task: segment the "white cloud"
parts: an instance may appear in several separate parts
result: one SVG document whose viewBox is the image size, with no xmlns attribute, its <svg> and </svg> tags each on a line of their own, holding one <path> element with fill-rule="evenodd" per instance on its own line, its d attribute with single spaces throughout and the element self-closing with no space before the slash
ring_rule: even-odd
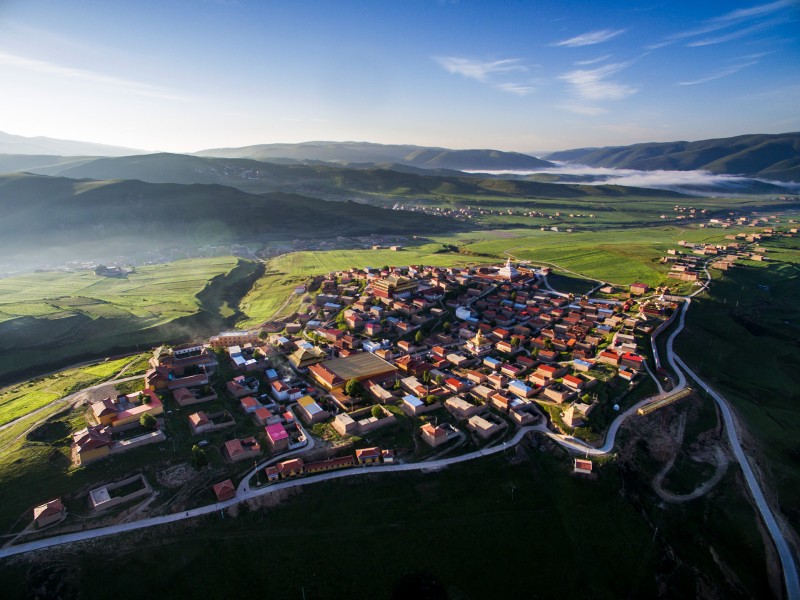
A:
<svg viewBox="0 0 800 600">
<path fill-rule="evenodd" d="M 534 86 L 517 83 L 500 83 L 495 86 L 502 91 L 510 93 L 521 96 L 525 96 L 533 93 L 536 89 Z"/>
<path fill-rule="evenodd" d="M 574 37 L 554 43 L 553 46 L 574 47 L 579 47 L 598 44 L 608 41 L 620 35 L 626 31 L 625 29 L 613 30 L 606 29 L 583 33 Z"/>
<path fill-rule="evenodd" d="M 731 75 L 747 67 L 757 64 L 757 60 L 732 66 L 725 69 L 719 72 L 700 79 L 681 82 L 677 85 L 685 86 L 696 85 L 705 83 Z"/>
<path fill-rule="evenodd" d="M 743 37 L 760 30 L 767 28 L 780 22 L 779 20 L 773 20 L 761 23 L 752 26 L 715 37 L 702 39 L 691 42 L 686 45 L 689 47 L 699 47 L 722 43 L 734 40 Z"/>
<path fill-rule="evenodd" d="M 446 71 L 452 74 L 456 74 L 482 82 L 486 82 L 490 76 L 498 73 L 519 72 L 527 71 L 527 67 L 521 64 L 521 59 L 506 59 L 494 61 L 482 61 L 459 57 L 433 57 Z"/>
<path fill-rule="evenodd" d="M 669 36 L 664 41 L 647 47 L 651 49 L 659 48 L 687 39 L 697 37 L 757 20 L 794 5 L 797 0 L 778 0 L 773 2 L 744 9 L 738 9 L 717 17 L 706 20 L 702 25 L 694 29 L 677 33 Z M 747 35 L 757 29 L 749 28 L 735 34 L 731 33 L 721 37 L 718 41 L 707 41 L 703 43 L 694 42 L 687 44 L 691 46 L 701 46 L 713 43 L 719 43 Z M 770 27 L 782 20 L 773 20 L 762 24 L 758 28 Z"/>
<path fill-rule="evenodd" d="M 25 71 L 29 71 L 83 82 L 96 84 L 121 89 L 128 93 L 164 99 L 178 100 L 182 99 L 163 88 L 144 83 L 85 70 L 59 65 L 55 63 L 29 58 L 0 51 L 0 66 L 5 66 Z"/>
<path fill-rule="evenodd" d="M 574 64 L 578 66 L 586 66 L 602 62 L 610 58 L 612 54 L 608 54 L 593 59 L 589 59 L 585 60 L 575 61 Z"/>
<path fill-rule="evenodd" d="M 572 71 L 559 76 L 559 78 L 569 83 L 574 93 L 582 98 L 595 101 L 600 100 L 618 100 L 623 99 L 637 92 L 637 87 L 607 80 L 608 78 L 626 67 L 628 63 L 615 63 L 592 69 L 581 69 Z"/>
</svg>

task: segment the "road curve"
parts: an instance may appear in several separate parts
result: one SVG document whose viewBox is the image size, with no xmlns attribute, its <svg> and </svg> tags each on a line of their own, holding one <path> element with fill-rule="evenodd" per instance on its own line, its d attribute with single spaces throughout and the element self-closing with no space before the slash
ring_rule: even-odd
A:
<svg viewBox="0 0 800 600">
<path fill-rule="evenodd" d="M 679 358 L 675 356 L 676 361 L 692 378 L 695 382 L 713 398 L 719 407 L 724 419 L 727 438 L 736 458 L 742 469 L 748 487 L 752 495 L 758 510 L 774 542 L 779 555 L 784 575 L 788 600 L 800 600 L 800 581 L 796 564 L 790 547 L 763 493 L 757 478 L 742 447 L 738 436 L 735 418 L 726 400 L 706 383 Z"/>
<path fill-rule="evenodd" d="M 340 478 L 387 472 L 428 471 L 498 453 L 518 443 L 527 433 L 535 431 L 547 435 L 563 446 L 574 451 L 594 455 L 607 454 L 613 449 L 618 431 L 622 423 L 640 407 L 663 395 L 663 393 L 638 402 L 617 417 L 611 424 L 603 446 L 596 448 L 575 439 L 551 432 L 543 425 L 522 427 L 507 443 L 459 456 L 426 462 L 364 467 L 326 473 L 283 482 L 256 489 L 249 489 L 246 484 L 250 474 L 240 484 L 235 498 L 224 502 L 208 505 L 187 511 L 106 527 L 57 536 L 0 549 L 0 558 L 7 557 L 45 548 L 176 522 L 222 510 L 243 501 L 282 490 Z M 683 300 L 678 325 L 668 338 L 666 346 L 667 359 L 678 377 L 678 385 L 668 393 L 674 393 L 686 387 L 687 381 L 684 370 L 717 402 L 723 415 L 727 437 L 744 474 L 749 489 L 778 551 L 783 571 L 788 600 L 800 600 L 800 586 L 797 568 L 789 545 L 763 493 L 739 440 L 734 417 L 725 399 L 699 378 L 674 352 L 673 342 L 685 326 L 685 316 L 693 297 L 708 287 L 708 283 Z"/>
<path fill-rule="evenodd" d="M 219 502 L 183 512 L 148 518 L 137 521 L 61 535 L 0 549 L 0 558 L 4 558 L 69 543 L 73 543 L 180 521 L 213 513 L 233 506 L 243 501 L 274 493 L 283 490 L 341 478 L 386 473 L 416 471 L 433 471 L 455 464 L 503 452 L 509 447 L 517 444 L 528 432 L 540 430 L 544 426 L 528 426 L 520 429 L 513 438 L 504 444 L 455 457 L 436 460 L 429 462 L 374 466 L 364 466 L 325 473 L 282 482 L 256 489 L 250 489 L 225 502 Z"/>
</svg>

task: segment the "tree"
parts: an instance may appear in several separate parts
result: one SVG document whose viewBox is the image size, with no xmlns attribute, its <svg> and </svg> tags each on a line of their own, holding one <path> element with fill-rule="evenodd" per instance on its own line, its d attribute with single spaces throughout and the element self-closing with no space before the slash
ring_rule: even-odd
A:
<svg viewBox="0 0 800 600">
<path fill-rule="evenodd" d="M 436 381 L 437 385 L 441 385 L 443 383 L 444 379 L 444 378 L 441 374 L 437 374 L 435 378 L 435 383 Z"/>
<path fill-rule="evenodd" d="M 400 390 L 401 388 L 401 383 L 400 379 L 396 379 L 394 383 L 393 389 L 396 390 Z"/>
<path fill-rule="evenodd" d="M 263 340 L 267 339 L 268 335 L 268 334 L 265 330 L 261 330 L 258 335 L 259 340 Z"/>
<path fill-rule="evenodd" d="M 150 413 L 145 413 L 140 417 L 139 422 L 142 427 L 153 430 L 157 429 L 158 426 L 156 418 Z"/>
<path fill-rule="evenodd" d="M 516 348 L 519 347 L 520 343 L 520 338 L 518 337 L 512 337 L 511 342 L 510 342 L 512 347 Z"/>
<path fill-rule="evenodd" d="M 414 339 L 416 344 L 419 344 L 423 342 L 424 336 L 421 330 L 418 330 L 415 335 Z"/>
<path fill-rule="evenodd" d="M 438 401 L 439 399 L 440 398 L 436 395 L 433 394 L 429 395 L 425 398 L 425 402 L 427 405 L 431 405 Z"/>
<path fill-rule="evenodd" d="M 443 324 L 442 328 L 444 332 L 449 332 L 451 328 L 451 326 L 450 322 L 446 321 Z"/>
<path fill-rule="evenodd" d="M 431 383 L 431 376 L 430 372 L 426 370 L 422 373 L 421 380 L 422 378 L 422 383 L 427 384 Z"/>
<path fill-rule="evenodd" d="M 208 459 L 205 452 L 201 447 L 197 445 L 193 445 L 192 450 L 192 462 L 196 469 L 202 468 L 208 464 Z"/>
<path fill-rule="evenodd" d="M 384 416 L 383 411 L 380 406 L 376 405 L 372 407 L 371 413 L 372 417 L 377 418 L 375 419 L 380 419 Z"/>
<path fill-rule="evenodd" d="M 139 392 L 137 399 L 140 403 L 145 404 L 150 404 L 151 402 L 151 397 L 147 394 L 142 393 L 144 392 Z"/>
<path fill-rule="evenodd" d="M 510 298 L 512 301 L 516 301 L 517 297 L 517 292 L 515 291 L 514 290 L 511 294 Z"/>
<path fill-rule="evenodd" d="M 363 386 L 357 379 L 354 378 L 347 381 L 344 387 L 344 390 L 347 395 L 351 397 L 362 396 L 364 391 Z"/>
</svg>

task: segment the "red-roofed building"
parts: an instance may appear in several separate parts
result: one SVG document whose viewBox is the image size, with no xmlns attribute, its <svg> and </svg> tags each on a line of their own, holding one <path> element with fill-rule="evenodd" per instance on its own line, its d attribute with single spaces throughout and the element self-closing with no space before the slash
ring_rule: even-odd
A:
<svg viewBox="0 0 800 600">
<path fill-rule="evenodd" d="M 278 463 L 277 467 L 281 478 L 286 478 L 298 476 L 304 474 L 304 461 L 300 458 L 296 458 Z"/>
<path fill-rule="evenodd" d="M 380 462 L 381 454 L 381 449 L 378 447 L 372 447 L 368 448 L 355 450 L 355 454 L 358 464 L 371 464 Z"/>
<path fill-rule="evenodd" d="M 222 502 L 235 497 L 236 493 L 235 487 L 232 481 L 229 479 L 213 485 L 213 490 L 217 498 L 217 501 Z"/>
<path fill-rule="evenodd" d="M 66 514 L 66 509 L 60 498 L 56 498 L 42 505 L 38 506 L 33 509 L 34 526 L 38 529 L 57 522 L 63 519 Z"/>
<path fill-rule="evenodd" d="M 250 437 L 239 439 L 233 439 L 226 442 L 224 446 L 224 452 L 230 461 L 235 462 L 258 456 L 261 452 L 261 447 L 254 437 Z"/>
</svg>

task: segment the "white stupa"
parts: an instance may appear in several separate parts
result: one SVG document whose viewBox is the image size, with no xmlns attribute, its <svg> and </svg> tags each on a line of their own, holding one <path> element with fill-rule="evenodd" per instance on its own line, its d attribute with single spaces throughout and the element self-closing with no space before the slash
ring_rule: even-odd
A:
<svg viewBox="0 0 800 600">
<path fill-rule="evenodd" d="M 509 257 L 505 265 L 501 267 L 498 273 L 498 276 L 505 279 L 512 280 L 516 279 L 520 277 L 518 270 L 511 264 L 511 258 Z"/>
</svg>

